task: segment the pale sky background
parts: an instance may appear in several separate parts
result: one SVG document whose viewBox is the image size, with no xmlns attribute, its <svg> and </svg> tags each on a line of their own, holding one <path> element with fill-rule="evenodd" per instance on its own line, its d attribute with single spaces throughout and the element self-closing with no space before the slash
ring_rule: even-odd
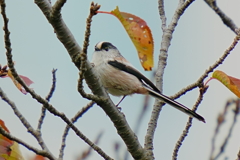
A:
<svg viewBox="0 0 240 160">
<path fill-rule="evenodd" d="M 7 7 L 7 15 L 10 19 L 9 26 L 13 52 L 13 59 L 16 63 L 16 68 L 19 74 L 29 77 L 34 83 L 31 87 L 44 98 L 48 93 L 52 83 L 51 69 L 57 68 L 57 85 L 56 90 L 51 100 L 51 104 L 70 118 L 88 102 L 82 99 L 77 90 L 78 71 L 72 62 L 66 50 L 56 37 L 53 29 L 37 6 L 33 1 L 27 1 L 6 1 Z M 168 62 L 164 76 L 164 88 L 163 93 L 167 95 L 173 95 L 181 89 L 194 82 L 202 75 L 205 70 L 217 60 L 230 45 L 235 37 L 234 33 L 224 25 L 220 19 L 208 6 L 204 1 L 196 0 L 185 12 L 181 18 L 175 30 L 169 51 Z M 209 84 L 210 86 L 197 112 L 206 118 L 206 124 L 194 120 L 188 136 L 180 149 L 178 160 L 201 160 L 209 158 L 211 141 L 215 128 L 217 116 L 222 110 L 227 100 L 237 97 L 217 81 L 213 80 Z M 152 72 L 146 72 L 142 69 L 134 47 L 123 27 L 117 19 L 111 15 L 99 14 L 93 18 L 88 55 L 90 59 L 96 43 L 103 40 L 113 43 L 128 60 L 145 75 L 151 78 Z M 166 160 L 171 159 L 175 144 L 183 130 L 188 119 L 186 115 L 167 105 L 161 112 L 156 133 L 154 139 L 154 153 L 157 160 L 161 159 Z M 125 151 L 125 147 L 118 135 L 112 123 L 100 107 L 94 105 L 75 125 L 93 141 L 100 131 L 104 132 L 99 145 L 107 154 L 114 158 L 114 142 L 120 142 L 122 157 Z M 134 14 L 144 19 L 151 28 L 155 44 L 154 58 L 157 65 L 162 33 L 161 24 L 158 12 L 158 1 L 146 0 L 119 1 L 115 0 L 95 0 L 102 6 L 100 10 L 111 11 L 118 5 L 120 10 Z M 83 42 L 85 29 L 85 22 L 89 12 L 90 1 L 69 0 L 62 9 L 63 19 L 81 46 Z M 36 127 L 41 108 L 41 104 L 32 99 L 30 95 L 24 95 L 17 90 L 10 79 L 0 79 L 0 86 L 32 125 Z M 43 128 L 43 138 L 54 155 L 58 156 L 62 134 L 65 124 L 57 117 L 47 114 Z M 4 121 L 13 135 L 26 141 L 38 148 L 36 140 L 29 134 L 14 114 L 11 108 L 4 102 L 0 100 L 0 118 Z M 142 106 L 144 96 L 134 95 L 125 99 L 120 105 L 131 127 L 135 126 L 137 118 Z M 67 147 L 65 151 L 65 160 L 73 159 L 80 153 L 89 147 L 71 131 L 67 141 Z M 240 47 L 236 48 L 226 60 L 218 69 L 223 71 L 234 77 L 240 77 L 239 71 Z M 225 13 L 233 19 L 236 24 L 240 27 L 239 10 L 240 2 L 236 0 L 218 0 L 218 4 Z M 222 158 L 236 159 L 240 144 L 239 138 L 240 126 L 238 122 Z M 195 102 L 199 91 L 196 89 L 181 97 L 178 101 L 191 108 Z M 143 146 L 148 121 L 150 117 L 152 107 L 149 107 L 138 134 L 139 140 Z M 165 10 L 168 24 L 178 4 L 177 0 L 165 1 Z M 221 144 L 227 133 L 229 125 L 232 121 L 232 112 L 227 115 L 227 122 L 221 130 L 221 134 L 217 139 L 217 144 Z M 5 52 L 3 38 L 0 38 L 0 64 L 6 65 Z M 28 158 L 32 156 L 32 152 L 21 147 L 24 156 Z M 95 151 L 88 159 L 102 159 Z M 117 103 L 120 99 L 113 96 L 113 102 Z M 0 20 L 0 26 L 4 26 L 2 20 Z M 1 31 L 0 37 L 4 37 Z"/>
</svg>

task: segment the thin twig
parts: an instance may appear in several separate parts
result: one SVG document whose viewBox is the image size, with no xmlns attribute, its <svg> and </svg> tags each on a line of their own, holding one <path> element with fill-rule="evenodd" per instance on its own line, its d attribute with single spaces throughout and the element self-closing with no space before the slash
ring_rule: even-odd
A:
<svg viewBox="0 0 240 160">
<path fill-rule="evenodd" d="M 37 140 L 39 144 L 42 148 L 43 149 L 49 152 L 50 155 L 51 153 L 48 149 L 41 136 L 42 135 L 39 135 L 37 131 L 36 132 L 27 120 L 26 120 L 17 108 L 13 102 L 8 99 L 1 89 L 0 90 L 0 95 L 5 102 L 9 104 L 12 108 L 15 114 L 26 128 Z M 8 19 L 6 15 L 6 8 L 5 1 L 3 0 L 1 2 L 1 12 L 4 22 L 4 27 L 3 29 L 5 33 L 4 39 L 5 43 L 6 52 L 8 63 L 9 68 L 10 70 L 13 74 L 14 78 L 17 73 L 15 72 L 14 65 L 12 60 L 12 56 L 11 52 L 12 50 L 11 48 L 10 33 L 8 29 Z M 18 78 L 19 79 L 20 79 L 22 83 L 23 84 L 27 87 L 25 83 L 21 80 L 21 79 L 17 74 Z M 53 155 L 52 157 L 54 157 Z"/>
<path fill-rule="evenodd" d="M 50 99 L 52 96 L 55 90 L 56 86 L 56 73 L 57 69 L 53 69 L 52 72 L 52 85 L 49 93 L 46 98 L 47 101 L 50 101 Z"/>
<path fill-rule="evenodd" d="M 209 7 L 213 9 L 218 16 L 220 17 L 224 24 L 228 27 L 236 34 L 238 34 L 236 30 L 237 29 L 238 29 L 237 25 L 233 22 L 233 20 L 224 13 L 217 5 L 216 0 L 204 0 L 209 6 Z"/>
<path fill-rule="evenodd" d="M 180 96 L 197 87 L 203 83 L 204 79 L 208 77 L 208 73 L 209 74 L 215 70 L 213 69 L 215 69 L 220 65 L 221 65 L 231 52 L 236 46 L 238 43 L 240 39 L 240 34 L 238 35 L 234 38 L 234 39 L 232 43 L 229 47 L 219 59 L 218 61 L 217 61 L 205 71 L 199 79 L 194 83 L 181 90 L 173 96 L 170 97 L 174 99 L 181 97 Z"/>
<path fill-rule="evenodd" d="M 85 38 L 84 41 L 82 53 L 85 54 L 87 54 L 87 49 L 89 45 L 89 39 L 91 32 L 91 24 L 93 16 L 97 14 L 96 12 L 100 9 L 101 5 L 96 4 L 98 3 L 94 4 L 92 1 L 90 9 L 90 13 L 87 19 L 86 24 Z"/>
<path fill-rule="evenodd" d="M 15 105 L 6 95 L 2 90 L 0 87 L 0 96 L 4 102 L 5 101 L 10 107 L 11 105 L 11 107 L 15 114 L 20 120 L 25 127 L 28 131 L 30 133 L 36 138 L 39 144 L 42 148 L 44 150 L 49 153 L 48 154 L 52 159 L 56 159 L 51 153 L 48 149 L 42 138 L 33 128 L 24 117 L 20 112 Z M 29 145 L 28 146 L 29 148 Z"/>
<path fill-rule="evenodd" d="M 220 150 L 216 155 L 215 157 L 211 157 L 214 155 L 211 155 L 210 159 L 212 160 L 216 160 L 223 154 L 228 142 L 230 138 L 234 127 L 237 121 L 237 117 L 239 114 L 239 104 L 240 100 L 238 99 L 239 100 L 235 100 L 235 108 L 234 112 L 233 121 L 228 131 L 228 133 L 226 137 L 223 142 L 223 143 L 220 148 Z M 229 108 L 229 105 L 227 105 L 224 109 L 224 113 L 223 122 L 224 120 L 227 112 L 227 108 Z M 213 154 L 213 151 L 212 152 Z"/>
<path fill-rule="evenodd" d="M 210 158 L 208 159 L 213 159 L 213 155 L 215 150 L 215 142 L 221 126 L 222 126 L 225 120 L 225 119 L 229 106 L 231 106 L 231 105 L 236 103 L 236 100 L 232 99 L 227 101 L 225 106 L 224 107 L 223 112 L 218 115 L 216 128 L 215 128 L 212 140 L 211 141 L 211 147 Z"/>
<path fill-rule="evenodd" d="M 30 150 L 39 155 L 41 155 L 50 159 L 51 160 L 57 160 L 56 158 L 51 155 L 48 151 L 44 150 L 40 150 L 34 147 L 33 147 L 20 139 L 17 138 L 13 136 L 10 133 L 6 132 L 0 125 L 0 134 L 1 134 L 9 139 L 18 143 L 19 144 L 20 144 Z"/>
<path fill-rule="evenodd" d="M 163 77 L 165 68 L 167 64 L 167 59 L 168 55 L 167 53 L 170 46 L 171 38 L 172 40 L 172 35 L 179 20 L 184 11 L 185 11 L 194 0 L 189 0 L 182 4 L 180 0 L 178 7 L 175 12 L 171 22 L 167 28 L 164 28 L 163 33 L 161 44 L 160 55 L 159 54 L 158 66 L 155 77 L 156 79 L 156 86 L 160 89 L 158 90 L 162 91 L 163 83 Z M 147 135 L 146 133 L 145 139 L 145 143 L 144 147 L 148 152 L 148 154 L 154 158 L 153 149 L 153 141 L 154 135 L 157 125 L 158 117 L 159 119 L 160 112 L 164 103 L 160 102 L 159 100 L 155 100 L 155 102 L 151 116 L 151 118 L 148 124 Z M 163 1 L 159 1 L 159 10 L 160 18 L 162 15 L 163 21 L 163 23 L 165 23 L 163 5 Z"/>
<path fill-rule="evenodd" d="M 76 134 L 78 136 L 85 142 L 89 145 L 92 146 L 95 151 L 99 153 L 102 157 L 106 159 L 110 160 L 113 158 L 111 158 L 99 147 L 95 145 L 94 147 L 94 143 L 89 140 L 76 126 L 72 124 L 70 120 L 67 118 L 65 114 L 60 112 L 54 108 L 51 104 L 49 104 L 47 100 L 43 99 L 42 97 L 38 95 L 32 90 L 26 86 L 24 82 L 20 79 L 13 66 L 12 66 L 13 68 L 9 68 L 13 71 L 12 73 L 14 77 L 23 87 L 27 92 L 31 94 L 31 96 L 44 106 L 49 112 L 56 116 L 60 117 L 69 127 L 73 129 L 73 130 Z"/>
<path fill-rule="evenodd" d="M 46 98 L 46 99 L 49 103 L 51 97 L 52 97 L 53 94 L 55 90 L 56 86 L 56 73 L 57 69 L 53 69 L 52 72 L 52 85 L 49 93 Z M 46 107 L 45 109 L 42 105 L 42 108 L 41 115 L 38 122 L 37 132 L 38 131 L 40 135 L 41 132 L 41 127 L 43 123 L 44 117 L 45 119 L 46 111 Z"/>
<path fill-rule="evenodd" d="M 183 132 L 180 137 L 175 146 L 174 151 L 172 156 L 172 160 L 177 160 L 178 153 L 181 146 L 183 142 L 187 136 L 192 125 L 192 122 L 193 118 L 191 117 L 190 116 L 184 130 L 183 131 Z M 205 89 L 203 85 L 201 89 L 200 87 L 200 93 L 198 98 L 192 110 L 195 112 L 202 101 L 203 99 L 203 95 L 206 93 L 207 87 Z"/>
<path fill-rule="evenodd" d="M 134 133 L 131 129 L 124 116 L 115 106 L 108 95 L 105 90 L 100 84 L 98 80 L 95 72 L 88 60 L 87 59 L 86 67 L 87 69 L 84 78 L 88 86 L 91 90 L 93 94 L 98 95 L 102 100 L 97 103 L 104 111 L 109 117 L 113 123 L 116 128 L 118 133 L 121 137 L 126 145 L 133 158 L 138 159 L 144 159 L 146 160 L 151 158 L 147 153 L 142 147 Z M 60 14 L 49 16 L 49 12 L 51 12 L 51 6 L 47 0 L 35 0 L 35 2 L 42 11 L 50 23 L 53 27 L 58 39 L 62 42 L 76 67 L 79 69 L 81 62 L 79 54 L 82 52 L 80 47 L 75 39 L 73 35 L 67 27 L 62 18 Z M 38 101 L 42 101 L 42 99 L 38 99 Z M 50 103 L 45 108 L 49 107 Z M 34 97 L 36 95 L 30 94 Z M 73 127 L 74 132 L 76 132 Z M 41 102 L 44 103 L 46 102 Z"/>
<path fill-rule="evenodd" d="M 83 49 L 80 55 L 81 63 L 79 70 L 80 70 L 79 75 L 78 86 L 78 90 L 81 95 L 85 98 L 89 99 L 90 100 L 98 101 L 102 100 L 98 97 L 97 96 L 85 93 L 84 89 L 83 88 L 83 82 L 84 76 L 86 69 L 87 51 L 87 49 L 89 45 L 89 39 L 91 31 L 91 29 L 90 29 L 93 16 L 96 15 L 96 11 L 99 10 L 100 6 L 101 5 L 95 4 L 92 1 L 90 9 L 90 13 L 87 19 L 86 24 L 85 38 L 84 40 Z"/>
<path fill-rule="evenodd" d="M 92 148 L 90 147 L 87 148 L 89 149 L 82 151 L 82 154 L 76 159 L 79 160 L 86 160 L 90 155 L 92 151 Z M 101 131 L 97 136 L 94 142 L 96 144 L 98 144 L 103 134 L 103 131 Z"/>
<path fill-rule="evenodd" d="M 166 17 L 164 7 L 164 0 L 159 0 L 158 3 L 158 7 L 159 13 L 162 23 L 162 30 L 164 31 L 166 28 L 166 22 L 167 18 Z"/>
<path fill-rule="evenodd" d="M 4 21 L 5 40 L 5 46 L 7 51 L 6 54 L 9 68 L 15 80 L 19 82 L 27 92 L 31 94 L 31 96 L 44 106 L 44 107 L 48 109 L 48 111 L 54 115 L 59 117 L 70 126 L 81 139 L 85 141 L 88 145 L 92 146 L 93 144 L 84 134 L 79 131 L 77 127 L 73 125 L 69 119 L 67 118 L 65 114 L 61 113 L 55 109 L 52 105 L 49 104 L 47 100 L 43 99 L 42 97 L 38 95 L 25 84 L 19 76 L 16 71 L 13 64 L 12 55 L 11 51 L 12 51 L 11 47 L 11 43 L 9 38 L 9 34 L 10 34 L 8 30 L 6 14 L 3 11 L 5 11 L 5 7 L 2 7 L 4 5 L 1 5 L 1 7 L 3 13 L 2 13 Z M 100 155 L 106 159 L 111 159 L 107 154 L 102 151 L 102 149 L 97 146 L 96 146 L 92 148 L 100 154 Z M 42 145 L 41 143 L 44 141 L 37 141 Z M 40 139 L 42 137 L 36 137 L 36 138 Z M 46 146 L 45 149 L 47 149 Z"/>
<path fill-rule="evenodd" d="M 62 144 L 60 149 L 59 158 L 59 159 L 63 159 L 64 154 L 64 150 L 66 146 L 66 140 L 68 133 L 70 129 L 71 128 L 67 125 L 64 130 L 62 138 Z M 72 123 L 74 123 L 85 113 L 96 103 L 92 101 L 91 102 L 81 109 L 71 120 Z"/>
</svg>

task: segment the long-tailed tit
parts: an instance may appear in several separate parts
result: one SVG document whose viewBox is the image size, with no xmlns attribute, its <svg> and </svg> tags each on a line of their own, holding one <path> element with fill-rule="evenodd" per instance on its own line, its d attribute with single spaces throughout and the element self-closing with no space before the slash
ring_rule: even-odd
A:
<svg viewBox="0 0 240 160">
<path fill-rule="evenodd" d="M 137 93 L 138 94 L 148 94 L 156 98 L 157 98 L 166 103 L 187 114 L 192 117 L 196 118 L 201 121 L 205 122 L 204 118 L 195 112 L 181 104 L 177 102 L 162 94 L 156 86 L 136 69 L 135 69 L 131 63 L 130 63 L 123 57 L 115 46 L 108 42 L 98 42 L 95 47 L 95 52 L 93 53 L 93 57 L 92 62 L 98 74 L 100 80 L 103 85 L 107 91 L 111 94 L 115 96 L 125 96 Z"/>
</svg>

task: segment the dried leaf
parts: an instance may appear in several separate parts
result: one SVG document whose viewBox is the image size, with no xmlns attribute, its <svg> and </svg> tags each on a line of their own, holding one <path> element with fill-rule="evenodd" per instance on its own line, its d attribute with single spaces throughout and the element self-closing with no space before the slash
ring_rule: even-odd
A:
<svg viewBox="0 0 240 160">
<path fill-rule="evenodd" d="M 12 79 L 12 80 L 15 85 L 23 94 L 27 94 L 26 90 L 23 88 L 21 84 L 16 81 L 12 74 L 10 70 L 8 70 L 7 76 Z M 24 82 L 27 86 L 29 86 L 34 82 L 32 81 L 27 77 L 20 75 L 19 76 Z"/>
<path fill-rule="evenodd" d="M 6 65 L 2 67 L 1 66 L 0 64 L 0 77 L 3 78 L 7 75 L 8 70 L 7 69 L 7 65 Z"/>
<path fill-rule="evenodd" d="M 1 78 L 5 78 L 7 77 L 11 78 L 16 87 L 22 92 L 22 93 L 27 94 L 27 93 L 23 87 L 15 80 L 10 70 L 8 68 L 7 70 L 7 65 L 3 66 L 3 68 L 0 64 L 0 76 Z M 34 82 L 32 81 L 28 78 L 28 77 L 20 75 L 19 76 L 24 82 L 27 86 L 29 86 Z"/>
</svg>

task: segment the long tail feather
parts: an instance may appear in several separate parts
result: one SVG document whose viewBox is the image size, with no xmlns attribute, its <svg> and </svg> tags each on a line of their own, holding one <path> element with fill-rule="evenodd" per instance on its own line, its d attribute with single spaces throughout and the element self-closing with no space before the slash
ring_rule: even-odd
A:
<svg viewBox="0 0 240 160">
<path fill-rule="evenodd" d="M 150 95 L 161 100 L 170 105 L 183 112 L 187 114 L 191 117 L 193 117 L 205 123 L 205 119 L 201 116 L 195 112 L 181 104 L 173 100 L 162 94 L 155 91 L 154 91 L 148 87 L 146 86 L 144 87 L 148 90 Z"/>
</svg>

